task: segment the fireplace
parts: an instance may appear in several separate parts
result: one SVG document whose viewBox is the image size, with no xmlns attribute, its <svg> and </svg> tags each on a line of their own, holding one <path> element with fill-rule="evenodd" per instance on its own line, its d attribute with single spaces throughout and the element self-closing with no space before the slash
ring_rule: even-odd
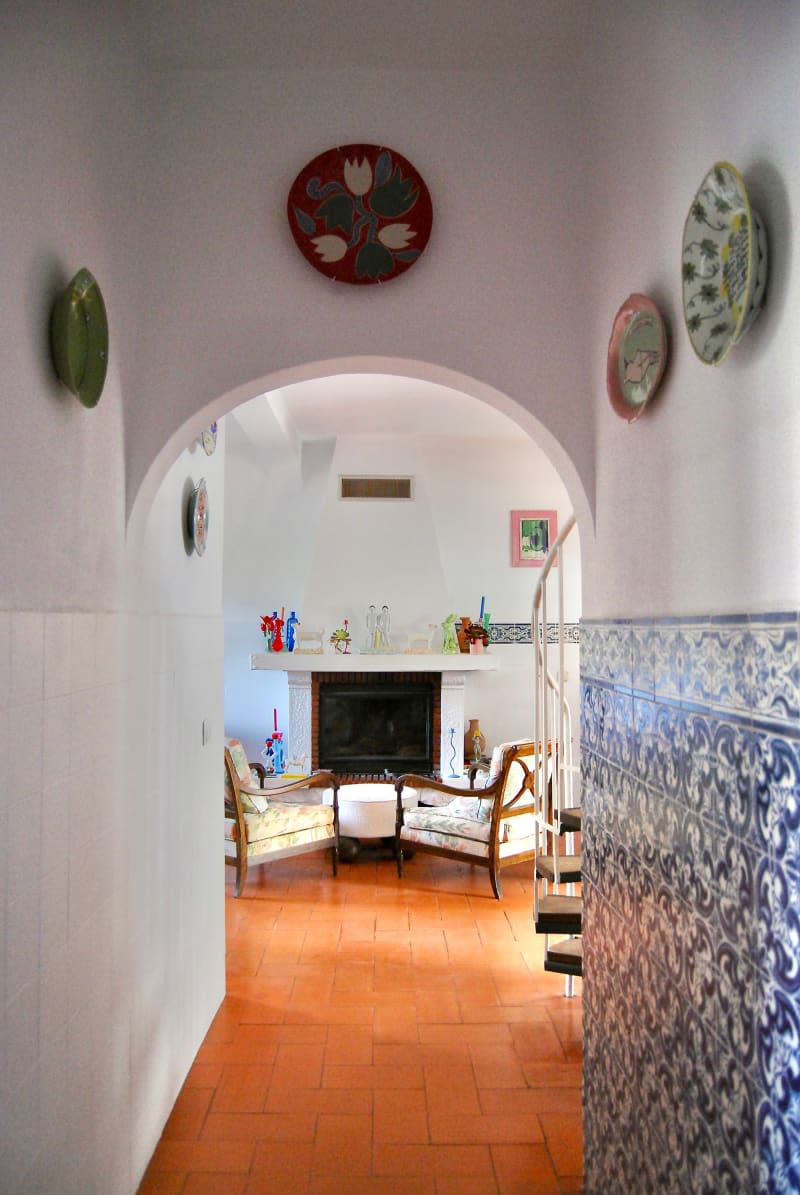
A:
<svg viewBox="0 0 800 1195">
<path fill-rule="evenodd" d="M 328 655 L 295 652 L 291 653 L 256 653 L 251 656 L 251 669 L 285 670 L 288 680 L 288 720 L 287 763 L 291 771 L 301 775 L 319 767 L 319 685 L 328 682 L 350 682 L 359 684 L 377 679 L 398 686 L 426 682 L 433 685 L 432 726 L 432 770 L 447 779 L 460 777 L 462 773 L 465 717 L 465 681 L 467 673 L 496 669 L 496 657 L 490 653 L 474 656 L 464 654 L 432 656 L 417 654 L 395 655 L 384 659 L 376 655 L 354 656 L 332 653 Z"/>
<path fill-rule="evenodd" d="M 341 775 L 377 776 L 407 772 L 432 773 L 439 768 L 441 723 L 441 674 L 404 672 L 400 673 L 364 673 L 347 675 L 316 673 L 312 680 L 312 767 L 332 770 Z"/>
</svg>

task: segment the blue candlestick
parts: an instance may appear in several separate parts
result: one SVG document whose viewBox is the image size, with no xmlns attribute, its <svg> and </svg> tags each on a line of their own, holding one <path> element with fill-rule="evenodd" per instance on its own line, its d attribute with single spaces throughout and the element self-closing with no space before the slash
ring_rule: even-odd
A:
<svg viewBox="0 0 800 1195">
<path fill-rule="evenodd" d="M 452 778 L 458 778 L 458 775 L 455 770 L 455 761 L 457 752 L 455 742 L 455 728 L 451 727 L 449 732 L 450 736 L 450 743 L 452 751 L 450 762 L 450 769 L 451 767 L 450 776 Z"/>
</svg>

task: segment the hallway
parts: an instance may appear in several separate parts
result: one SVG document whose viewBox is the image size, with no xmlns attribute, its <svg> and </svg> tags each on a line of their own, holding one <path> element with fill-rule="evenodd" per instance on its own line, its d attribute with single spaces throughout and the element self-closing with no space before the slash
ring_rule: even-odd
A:
<svg viewBox="0 0 800 1195">
<path fill-rule="evenodd" d="M 494 901 L 485 871 L 421 855 L 408 862 L 402 883 L 390 858 L 340 865 L 338 878 L 331 877 L 328 858 L 314 854 L 253 870 L 238 901 L 226 893 L 228 994 L 191 1068 L 138 1195 L 494 1195 L 558 1195 L 582 1191 L 581 1098 L 581 980 L 574 1000 L 564 1000 L 563 978 L 542 972 L 542 940 L 533 933 L 530 868 L 524 865 L 503 872 L 504 900 Z"/>
</svg>

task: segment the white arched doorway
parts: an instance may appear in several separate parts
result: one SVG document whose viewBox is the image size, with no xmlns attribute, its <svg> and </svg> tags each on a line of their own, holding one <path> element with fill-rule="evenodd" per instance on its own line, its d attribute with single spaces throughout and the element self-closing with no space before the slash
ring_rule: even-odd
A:
<svg viewBox="0 0 800 1195">
<path fill-rule="evenodd" d="M 124 747 L 133 832 L 129 844 L 130 892 L 139 905 L 138 925 L 158 924 L 158 935 L 140 934 L 130 943 L 132 970 L 170 993 L 169 1006 L 182 1009 L 179 1025 L 171 1016 L 153 1021 L 146 989 L 141 994 L 141 1013 L 148 1016 L 148 1035 L 134 1064 L 134 1104 L 148 1107 L 154 1130 L 163 1121 L 224 993 L 225 936 L 219 790 L 221 747 L 225 723 L 225 537 L 217 532 L 225 526 L 226 468 L 223 428 L 218 451 L 207 457 L 195 441 L 204 427 L 252 400 L 315 379 L 359 375 L 386 376 L 452 392 L 445 401 L 474 412 L 478 403 L 487 407 L 484 423 L 508 421 L 511 442 L 534 442 L 559 482 L 564 499 L 577 514 L 582 535 L 591 534 L 590 507 L 576 472 L 562 448 L 536 419 L 495 389 L 447 370 L 412 361 L 363 358 L 318 362 L 256 379 L 203 408 L 174 432 L 151 466 L 131 508 L 128 531 L 130 642 L 129 648 L 130 706 Z M 202 557 L 187 552 L 183 530 L 187 488 L 202 476 L 207 478 L 211 503 L 208 549 Z M 504 497 L 497 528 L 503 560 L 508 558 L 510 508 L 528 505 L 529 478 L 520 477 L 519 497 Z M 491 603 L 491 583 L 473 563 L 474 605 L 485 590 Z M 148 1101 L 155 1067 L 167 1077 L 155 1085 L 166 1096 L 163 1108 Z M 529 617 L 529 597 L 512 612 L 514 622 Z M 278 595 L 268 599 L 261 580 L 252 601 L 280 601 Z M 528 595 L 534 590 L 534 569 L 522 570 Z M 254 509 L 250 516 L 280 519 L 280 512 Z M 258 624 L 252 620 L 252 652 L 259 648 Z M 253 562 L 245 558 L 234 565 L 247 573 Z M 430 609 L 431 620 L 440 620 L 448 610 Z M 458 475 L 462 486 L 472 485 L 468 470 Z M 359 609 L 367 595 L 353 594 Z"/>
<path fill-rule="evenodd" d="M 222 395 L 212 403 L 203 404 L 193 416 L 174 431 L 146 471 L 142 483 L 129 502 L 129 530 L 134 541 L 166 472 L 178 455 L 208 424 L 256 397 L 299 383 L 351 374 L 383 375 L 404 378 L 443 387 L 483 403 L 506 416 L 538 443 L 563 479 L 585 538 L 593 522 L 593 505 L 579 474 L 566 450 L 544 424 L 526 408 L 486 382 L 449 368 L 428 362 L 385 356 L 356 356 L 314 361 L 265 374 Z"/>
<path fill-rule="evenodd" d="M 268 727 L 268 713 L 277 708 L 285 725 L 286 694 L 277 678 L 248 674 L 248 653 L 259 650 L 258 618 L 269 608 L 296 609 L 306 625 L 331 631 L 346 617 L 357 638 L 364 611 L 373 600 L 389 601 L 402 637 L 412 623 L 440 621 L 450 612 L 465 613 L 485 595 L 497 623 L 528 623 L 536 570 L 509 568 L 509 511 L 533 507 L 576 512 L 581 530 L 589 523 L 585 493 L 567 455 L 547 430 L 530 413 L 487 384 L 428 363 L 374 356 L 316 362 L 267 375 L 229 393 L 175 432 L 149 470 L 130 515 L 132 576 L 140 595 L 135 605 L 158 606 L 162 599 L 185 614 L 210 616 L 221 607 L 226 627 L 224 725 L 256 752 Z M 338 472 L 368 473 L 417 472 L 428 474 L 417 492 L 422 519 L 397 523 L 398 550 L 385 551 L 384 537 L 362 508 L 359 519 L 341 522 L 342 507 L 324 489 Z M 211 512 L 209 549 L 202 561 L 186 557 L 178 542 L 176 510 L 202 475 L 207 475 Z M 220 453 L 210 461 L 197 446 L 197 432 L 227 413 L 232 416 L 220 437 Z M 512 695 L 525 726 L 508 728 L 515 735 L 527 731 L 530 692 L 527 675 L 517 673 Z M 580 613 L 580 549 L 576 539 L 567 617 L 576 623 Z M 220 713 L 212 701 L 201 721 L 201 738 L 219 729 Z M 503 708 L 503 684 L 489 682 L 481 703 Z M 173 550 L 165 553 L 161 535 L 152 534 L 158 509 Z M 404 565 L 401 549 L 409 534 L 414 541 L 410 568 Z M 573 707 L 577 708 L 577 662 L 571 670 Z M 150 524 L 151 546 L 141 557 L 144 528 Z M 219 467 L 229 457 L 232 468 Z"/>
<path fill-rule="evenodd" d="M 556 510 L 563 520 L 571 510 L 570 496 L 551 461 L 529 434 L 496 407 L 453 388 L 401 375 L 344 373 L 291 384 L 241 404 L 225 420 L 225 530 L 223 592 L 225 627 L 225 733 L 241 739 L 254 759 L 276 717 L 287 731 L 287 673 L 250 670 L 250 654 L 261 650 L 260 616 L 274 609 L 297 612 L 301 628 L 319 632 L 324 643 L 346 620 L 356 654 L 362 644 L 368 605 L 389 605 L 395 649 L 405 651 L 409 634 L 429 631 L 433 645 L 441 641 L 441 622 L 450 612 L 477 618 L 481 602 L 492 615 L 497 670 L 468 678 L 469 713 L 479 717 L 489 743 L 529 735 L 532 715 L 528 625 L 537 569 L 510 567 L 510 511 L 529 508 Z M 402 477 L 409 480 L 410 499 L 342 501 L 338 480 L 345 476 Z M 567 596 L 568 620 L 575 625 L 580 614 L 580 566 L 577 542 L 571 546 Z M 577 710 L 577 663 L 569 670 Z"/>
</svg>

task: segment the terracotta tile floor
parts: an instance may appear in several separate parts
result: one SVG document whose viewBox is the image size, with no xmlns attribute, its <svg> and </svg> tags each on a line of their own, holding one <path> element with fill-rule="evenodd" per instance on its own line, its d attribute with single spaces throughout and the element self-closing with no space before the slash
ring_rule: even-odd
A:
<svg viewBox="0 0 800 1195">
<path fill-rule="evenodd" d="M 531 1195 L 582 1192 L 581 1063 L 581 980 L 574 999 L 565 1000 L 563 978 L 542 971 L 542 940 L 532 930 L 532 881 L 526 864 L 503 872 L 504 900 L 493 900 L 486 871 L 419 854 L 407 863 L 403 882 L 390 859 L 342 864 L 334 880 L 326 857 L 314 854 L 253 870 L 239 901 L 226 894 L 228 992 L 181 1091 L 140 1188 L 140 1195 Z"/>
</svg>

